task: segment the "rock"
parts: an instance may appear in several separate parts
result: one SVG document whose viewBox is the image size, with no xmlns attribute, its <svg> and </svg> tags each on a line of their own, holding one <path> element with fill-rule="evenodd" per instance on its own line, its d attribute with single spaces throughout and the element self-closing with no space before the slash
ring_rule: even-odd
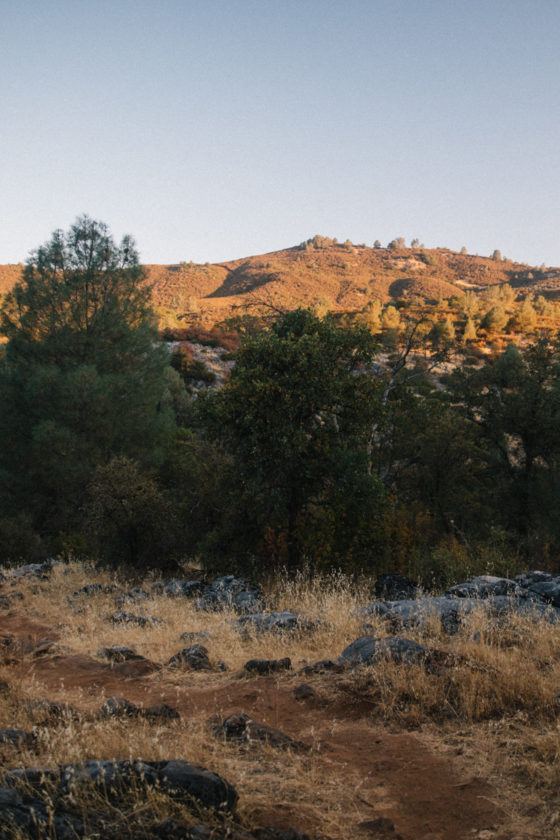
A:
<svg viewBox="0 0 560 840">
<path fill-rule="evenodd" d="M 317 627 L 317 623 L 309 619 L 303 617 L 296 613 L 288 611 L 270 612 L 264 612 L 243 616 L 237 620 L 238 626 L 245 630 L 253 630 L 257 632 L 278 632 L 311 631 Z"/>
<path fill-rule="evenodd" d="M 81 719 L 81 715 L 78 710 L 67 703 L 39 699 L 28 701 L 27 706 L 32 713 L 43 713 L 43 719 L 39 725 L 45 726 L 59 723 L 64 724 L 73 721 L 77 721 Z"/>
<path fill-rule="evenodd" d="M 292 829 L 281 829 L 272 827 L 266 828 L 258 828 L 253 834 L 254 840 L 312 840 L 312 838 L 308 835 Z"/>
<path fill-rule="evenodd" d="M 199 580 L 187 580 L 174 578 L 156 582 L 153 587 L 153 591 L 157 594 L 163 595 L 169 597 L 191 597 L 202 592 L 204 588 L 204 583 Z"/>
<path fill-rule="evenodd" d="M 76 785 L 89 784 L 100 786 L 114 798 L 115 794 L 121 794 L 138 785 L 155 786 L 159 778 L 157 771 L 152 762 L 134 761 L 89 760 L 81 764 L 71 764 L 65 765 L 60 768 L 61 787 L 66 790 L 72 790 Z"/>
<path fill-rule="evenodd" d="M 145 658 L 137 653 L 133 648 L 118 645 L 102 648 L 98 651 L 97 655 L 114 663 L 121 663 L 127 661 L 133 661 L 144 660 Z"/>
<path fill-rule="evenodd" d="M 141 712 L 139 707 L 125 698 L 117 697 L 109 697 L 101 707 L 99 711 L 99 717 L 104 718 L 129 718 L 138 717 Z"/>
<path fill-rule="evenodd" d="M 529 589 L 533 584 L 541 583 L 551 581 L 556 577 L 550 573 L 538 570 L 531 570 L 518 575 L 513 579 L 523 588 Z"/>
<path fill-rule="evenodd" d="M 111 584 L 105 584 L 96 582 L 87 584 L 74 592 L 73 595 L 76 597 L 84 595 L 88 596 L 100 594 L 111 594 L 118 590 L 118 586 Z"/>
<path fill-rule="evenodd" d="M 379 639 L 369 636 L 365 636 L 357 639 L 353 642 L 340 654 L 339 661 L 344 664 L 353 665 L 371 665 L 388 659 L 398 664 L 424 664 L 429 659 L 430 651 L 422 645 L 402 637 L 390 637 Z"/>
<path fill-rule="evenodd" d="M 0 747 L 6 745 L 21 748 L 32 748 L 35 744 L 35 737 L 33 734 L 17 728 L 2 728 L 0 731 Z"/>
<path fill-rule="evenodd" d="M 290 658 L 286 657 L 286 658 L 276 660 L 258 659 L 254 659 L 247 661 L 243 667 L 246 672 L 261 675 L 265 675 L 290 670 L 292 666 Z"/>
<path fill-rule="evenodd" d="M 317 696 L 316 692 L 313 687 L 305 683 L 301 683 L 293 689 L 293 694 L 294 698 L 298 701 L 305 701 L 315 699 Z"/>
<path fill-rule="evenodd" d="M 308 746 L 302 742 L 293 739 L 284 733 L 265 724 L 255 721 L 245 714 L 239 713 L 222 720 L 214 718 L 209 722 L 214 736 L 223 737 L 227 740 L 248 744 L 257 741 L 281 749 L 292 749 L 297 751 L 308 750 Z"/>
<path fill-rule="evenodd" d="M 542 600 L 556 607 L 560 607 L 560 576 L 549 580 L 543 580 L 530 584 L 529 591 L 536 595 Z"/>
<path fill-rule="evenodd" d="M 331 660 L 325 659 L 306 665 L 300 669 L 300 673 L 309 676 L 309 675 L 325 673 L 340 673 L 344 671 L 344 667 L 338 662 Z"/>
<path fill-rule="evenodd" d="M 262 608 L 262 594 L 260 588 L 251 585 L 243 579 L 230 575 L 215 578 L 209 586 L 205 587 L 201 596 L 196 603 L 197 609 L 210 611 L 230 608 L 240 613 L 248 613 L 255 612 Z"/>
<path fill-rule="evenodd" d="M 155 705 L 141 710 L 141 715 L 149 721 L 154 722 L 168 720 L 176 720 L 180 719 L 180 714 L 176 709 L 166 704 L 159 705 Z"/>
<path fill-rule="evenodd" d="M 413 599 L 417 597 L 421 594 L 420 588 L 412 581 L 408 578 L 399 574 L 392 573 L 381 575 L 377 578 L 374 589 L 375 596 L 384 600 L 396 601 L 406 599 Z"/>
<path fill-rule="evenodd" d="M 159 625 L 162 623 L 161 619 L 151 616 L 138 615 L 124 611 L 118 611 L 110 616 L 110 620 L 114 623 L 118 623 L 133 624 L 142 627 L 151 627 Z"/>
<path fill-rule="evenodd" d="M 396 830 L 393 821 L 385 817 L 379 817 L 374 819 L 364 821 L 358 824 L 358 828 L 362 831 L 367 832 L 370 836 L 378 838 L 391 838 L 391 840 L 398 840 L 402 835 L 396 835 Z"/>
<path fill-rule="evenodd" d="M 192 643 L 203 641 L 211 640 L 211 634 L 207 631 L 186 631 L 180 635 L 179 640 Z"/>
<path fill-rule="evenodd" d="M 194 670 L 211 670 L 212 666 L 208 657 L 208 652 L 207 648 L 200 644 L 196 644 L 183 649 L 173 656 L 167 663 L 168 667 L 182 667 Z"/>
<path fill-rule="evenodd" d="M 121 607 L 128 603 L 135 603 L 146 600 L 150 597 L 146 591 L 140 587 L 133 587 L 133 588 L 115 598 L 115 604 L 119 607 Z"/>
<path fill-rule="evenodd" d="M 443 594 L 448 597 L 471 598 L 485 598 L 493 596 L 520 596 L 527 592 L 514 580 L 487 575 L 482 575 L 451 587 Z"/>
<path fill-rule="evenodd" d="M 219 810 L 234 811 L 238 797 L 236 790 L 231 784 L 218 775 L 202 767 L 178 760 L 164 762 L 159 762 L 154 765 L 157 770 L 159 782 L 163 792 L 187 803 L 191 799 L 195 799 L 205 807 Z"/>
<path fill-rule="evenodd" d="M 53 559 L 49 559 L 41 563 L 34 563 L 26 564 L 7 570 L 6 575 L 7 579 L 19 579 L 29 577 L 37 577 L 41 579 L 47 579 L 50 575 L 57 562 Z"/>
</svg>

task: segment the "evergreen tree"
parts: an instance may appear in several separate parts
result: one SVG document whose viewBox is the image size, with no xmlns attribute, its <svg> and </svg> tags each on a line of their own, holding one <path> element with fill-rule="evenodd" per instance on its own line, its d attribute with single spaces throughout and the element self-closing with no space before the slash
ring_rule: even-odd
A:
<svg viewBox="0 0 560 840">
<path fill-rule="evenodd" d="M 150 295 L 133 240 L 127 236 L 117 246 L 105 225 L 83 216 L 65 233 L 57 230 L 49 241 L 31 254 L 20 281 L 6 297 L 1 311 L 0 332 L 9 340 L 0 373 L 0 399 L 4 408 L 0 419 L 0 469 L 4 474 L 9 498 L 3 501 L 17 511 L 29 509 L 40 533 L 52 534 L 73 531 L 81 514 L 86 488 L 95 468 L 121 453 L 150 464 L 160 462 L 174 427 L 173 411 L 166 394 L 167 351 L 157 344 L 156 326 L 150 303 Z"/>
</svg>

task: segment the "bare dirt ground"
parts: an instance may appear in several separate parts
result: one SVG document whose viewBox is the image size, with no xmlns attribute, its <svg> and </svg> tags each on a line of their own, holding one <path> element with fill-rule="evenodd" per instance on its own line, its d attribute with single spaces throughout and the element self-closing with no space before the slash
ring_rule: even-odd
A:
<svg viewBox="0 0 560 840">
<path fill-rule="evenodd" d="M 17 584 L 24 598 L 0 614 L 1 679 L 6 682 L 0 713 L 0 726 L 39 727 L 38 745 L 32 753 L 5 748 L 0 758 L 0 767 L 46 765 L 90 758 L 182 758 L 205 765 L 234 783 L 240 795 L 238 813 L 243 825 L 292 828 L 318 838 L 400 838 L 404 840 L 523 840 L 560 837 L 557 822 L 558 727 L 555 720 L 534 726 L 521 709 L 504 709 L 504 715 L 436 715 L 438 700 L 426 683 L 442 677 L 417 674 L 412 665 L 386 669 L 373 686 L 366 668 L 360 677 L 334 674 L 302 675 L 297 671 L 303 663 L 338 655 L 344 644 L 361 634 L 348 606 L 355 594 L 339 587 L 314 605 L 312 595 L 288 590 L 283 597 L 324 615 L 322 631 L 297 637 L 240 638 L 229 613 L 196 613 L 189 600 L 154 597 L 142 603 L 142 612 L 160 616 L 164 623 L 156 628 L 116 627 L 107 621 L 112 596 L 102 595 L 73 600 L 71 594 L 85 579 L 83 568 L 56 569 L 52 580 Z M 242 712 L 310 746 L 303 754 L 255 744 L 243 747 L 216 739 L 208 731 L 208 719 Z M 201 630 L 209 630 L 208 650 L 226 661 L 229 670 L 196 672 L 166 667 L 167 656 L 181 648 L 178 630 Z M 180 713 L 180 720 L 149 724 L 140 719 L 99 720 L 97 712 L 105 698 L 121 696 L 143 708 L 166 702 Z M 252 677 L 241 670 L 242 663 L 253 656 L 276 657 L 291 652 L 293 669 L 280 675 Z M 48 728 L 30 700 L 65 701 L 82 714 L 79 720 Z M 132 646 L 147 659 L 108 665 L 97 656 L 99 646 L 117 643 Z M 304 682 L 313 690 L 306 699 L 297 699 L 293 690 Z M 89 573 L 88 580 L 104 578 Z"/>
</svg>

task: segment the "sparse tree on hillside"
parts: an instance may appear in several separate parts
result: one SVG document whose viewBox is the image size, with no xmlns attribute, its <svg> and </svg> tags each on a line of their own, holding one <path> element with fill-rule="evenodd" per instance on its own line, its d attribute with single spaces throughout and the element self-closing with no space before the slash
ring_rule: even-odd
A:
<svg viewBox="0 0 560 840">
<path fill-rule="evenodd" d="M 462 255 L 466 255 L 468 254 L 468 250 L 467 250 L 466 246 L 462 246 L 460 250 L 460 254 Z"/>
<path fill-rule="evenodd" d="M 383 329 L 388 330 L 397 330 L 401 322 L 400 314 L 397 308 L 391 305 L 388 305 L 383 312 L 382 321 Z"/>
<path fill-rule="evenodd" d="M 482 320 L 481 327 L 489 333 L 495 333 L 503 331 L 507 323 L 508 319 L 506 312 L 501 304 L 497 304 L 487 311 Z"/>
<path fill-rule="evenodd" d="M 420 240 L 417 238 L 415 238 L 411 240 L 411 248 L 419 248 L 420 246 Z"/>
<path fill-rule="evenodd" d="M 382 304 L 380 300 L 376 299 L 370 301 L 358 316 L 358 322 L 367 327 L 372 334 L 380 333 L 382 324 L 381 320 L 382 314 Z"/>
<path fill-rule="evenodd" d="M 466 344 L 477 339 L 477 331 L 475 323 L 472 317 L 469 316 L 464 327 L 463 338 L 464 343 Z"/>
<path fill-rule="evenodd" d="M 515 319 L 517 327 L 524 332 L 531 332 L 535 327 L 537 319 L 537 315 L 531 299 L 528 295 L 523 301 L 516 313 Z"/>
<path fill-rule="evenodd" d="M 376 239 L 373 244 L 373 248 L 378 249 L 380 249 L 382 246 L 380 240 Z"/>
<path fill-rule="evenodd" d="M 502 261 L 502 254 L 500 250 L 499 249 L 495 249 L 492 255 L 492 259 L 496 261 Z"/>
<path fill-rule="evenodd" d="M 388 249 L 393 251 L 405 249 L 406 247 L 406 243 L 404 237 L 398 237 L 389 242 Z"/>
</svg>

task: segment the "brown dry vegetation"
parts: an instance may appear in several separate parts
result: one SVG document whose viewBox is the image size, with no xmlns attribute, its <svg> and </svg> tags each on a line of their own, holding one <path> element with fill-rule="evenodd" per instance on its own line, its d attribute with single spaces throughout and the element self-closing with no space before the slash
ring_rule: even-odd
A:
<svg viewBox="0 0 560 840">
<path fill-rule="evenodd" d="M 507 260 L 499 261 L 476 255 L 462 254 L 446 249 L 407 248 L 397 251 L 381 248 L 330 244 L 325 247 L 303 250 L 297 247 L 217 264 L 182 263 L 174 265 L 147 265 L 148 278 L 154 289 L 154 301 L 163 325 L 181 326 L 183 317 L 193 313 L 202 323 L 213 324 L 262 302 L 269 306 L 288 309 L 303 306 L 325 305 L 331 311 L 345 312 L 358 311 L 374 297 L 384 302 L 410 296 L 436 300 L 459 294 L 467 290 L 482 291 L 490 285 L 509 283 L 519 292 L 543 293 L 551 297 L 558 297 L 560 289 L 560 269 L 534 268 Z M 0 295 L 13 285 L 21 270 L 20 266 L 0 265 Z"/>
<path fill-rule="evenodd" d="M 518 618 L 501 627 L 476 614 L 457 636 L 443 636 L 436 626 L 406 635 L 440 650 L 435 667 L 399 666 L 388 663 L 338 674 L 297 675 L 302 664 L 325 658 L 336 658 L 346 645 L 364 632 L 356 609 L 369 599 L 370 582 L 336 577 L 320 580 L 276 581 L 267 587 L 270 607 L 294 609 L 320 621 L 317 631 L 294 634 L 240 635 L 232 612 L 197 612 L 192 600 L 157 596 L 123 607 L 131 612 L 156 616 L 164 623 L 151 629 L 112 624 L 107 618 L 115 609 L 114 595 L 72 596 L 86 581 L 112 581 L 109 576 L 77 564 L 56 567 L 51 580 L 16 584 L 24 598 L 0 614 L 0 633 L 4 658 L 0 678 L 8 684 L 0 709 L 0 725 L 27 728 L 41 723 L 44 713 L 28 704 L 31 699 L 64 700 L 82 712 L 79 720 L 66 719 L 58 726 L 38 726 L 38 751 L 27 754 L 6 748 L 1 757 L 2 767 L 48 765 L 91 758 L 186 758 L 217 771 L 234 784 L 240 793 L 239 820 L 246 826 L 271 825 L 296 828 L 329 839 L 384 836 L 379 828 L 367 831 L 359 824 L 383 817 L 391 820 L 402 840 L 454 840 L 458 838 L 560 838 L 560 743 L 558 691 L 560 668 L 558 629 Z M 310 753 L 285 752 L 266 746 L 241 747 L 225 743 L 209 734 L 207 718 L 243 711 L 311 745 Z M 98 720 L 95 713 L 106 696 L 122 696 L 142 706 L 165 702 L 179 709 L 181 720 L 153 725 L 141 720 Z M 200 672 L 173 670 L 163 664 L 182 646 L 181 632 L 207 630 L 210 659 L 225 661 L 228 671 Z M 252 657 L 277 658 L 291 656 L 294 670 L 275 677 L 247 677 L 240 669 Z M 130 645 L 150 661 L 110 665 L 96 655 L 100 647 L 114 644 Z M 137 820 L 178 811 L 163 797 L 134 804 Z M 314 698 L 297 701 L 292 690 L 303 681 L 314 687 Z M 385 636 L 388 630 L 378 623 L 373 632 Z"/>
</svg>

